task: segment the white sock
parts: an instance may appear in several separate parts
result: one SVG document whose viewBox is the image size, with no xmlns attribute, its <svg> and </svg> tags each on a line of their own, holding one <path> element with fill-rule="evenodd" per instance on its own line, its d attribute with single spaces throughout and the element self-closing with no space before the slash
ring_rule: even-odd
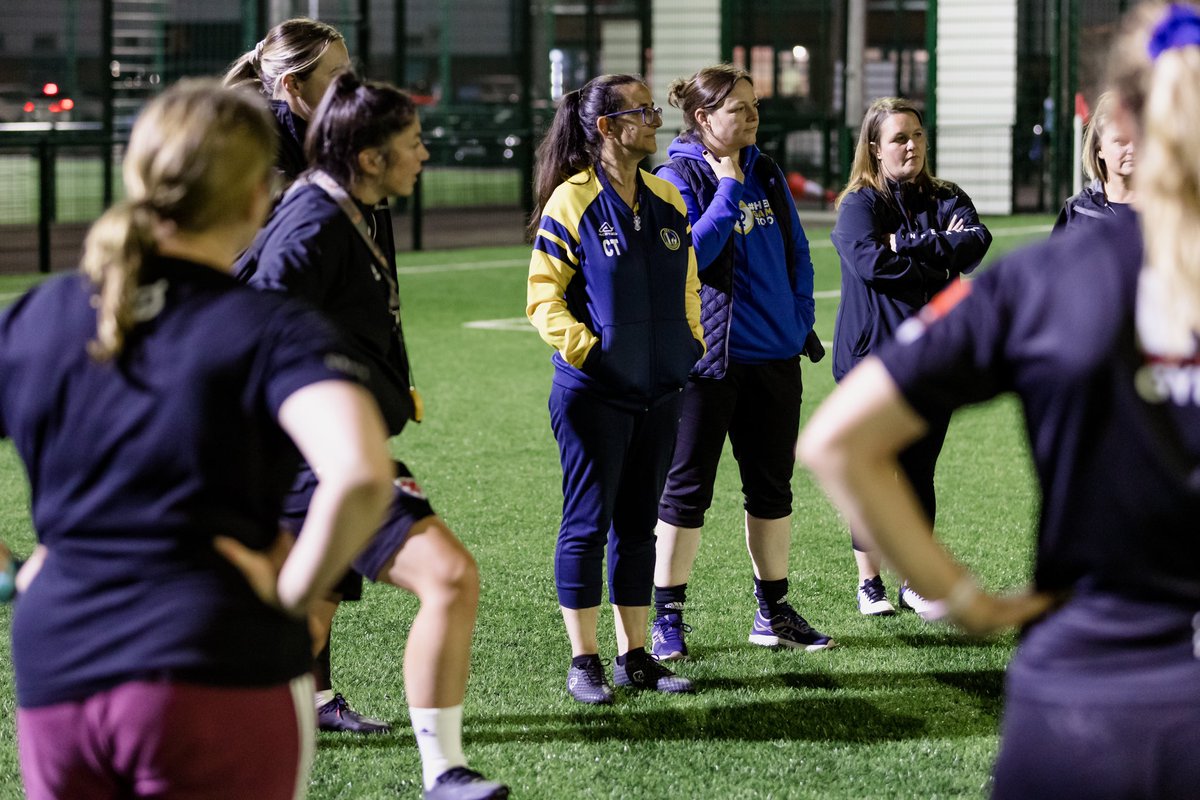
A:
<svg viewBox="0 0 1200 800">
<path fill-rule="evenodd" d="M 466 760 L 462 750 L 461 736 L 463 706 L 459 705 L 445 708 L 408 708 L 422 761 L 424 788 L 430 790 L 438 778 L 448 769 L 458 766 L 466 766 Z"/>
<path fill-rule="evenodd" d="M 314 694 L 315 705 L 318 709 L 322 706 L 328 703 L 334 699 L 335 693 L 333 689 L 318 691 Z"/>
</svg>

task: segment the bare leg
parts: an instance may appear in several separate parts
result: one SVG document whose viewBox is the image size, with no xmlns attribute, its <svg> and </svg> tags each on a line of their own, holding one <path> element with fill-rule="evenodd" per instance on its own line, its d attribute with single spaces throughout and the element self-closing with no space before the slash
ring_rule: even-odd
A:
<svg viewBox="0 0 1200 800">
<path fill-rule="evenodd" d="M 465 694 L 469 668 L 470 650 L 479 596 L 479 576 L 475 560 L 439 517 L 431 516 L 418 521 L 410 530 L 406 539 L 376 580 L 413 592 L 421 604 L 409 633 L 404 660 L 405 687 L 409 705 L 421 708 L 442 708 L 461 704 Z"/>
<path fill-rule="evenodd" d="M 860 585 L 865 581 L 880 575 L 881 561 L 877 550 L 863 551 L 855 549 L 853 551 L 858 572 L 858 580 Z"/>
<path fill-rule="evenodd" d="M 623 655 L 634 649 L 645 647 L 649 612 L 649 606 L 619 606 L 613 605 L 614 613 L 618 655 Z"/>
<path fill-rule="evenodd" d="M 747 545 L 756 578 L 765 581 L 781 580 L 788 577 L 791 536 L 791 516 L 775 519 L 762 519 L 747 514 L 745 523 Z"/>
<path fill-rule="evenodd" d="M 660 520 L 656 526 L 656 558 L 654 578 L 654 585 L 662 587 L 677 586 L 688 582 L 698 551 L 702 528 L 690 528 L 675 526 Z"/>
<path fill-rule="evenodd" d="M 332 597 L 316 600 L 310 609 L 308 620 L 314 658 L 322 651 L 329 642 L 334 616 L 339 606 L 340 598 Z"/>
<path fill-rule="evenodd" d="M 560 607 L 571 645 L 572 657 L 587 655 L 598 654 L 599 650 L 597 633 L 598 617 L 598 606 L 582 609 L 571 609 L 564 607 Z"/>
</svg>

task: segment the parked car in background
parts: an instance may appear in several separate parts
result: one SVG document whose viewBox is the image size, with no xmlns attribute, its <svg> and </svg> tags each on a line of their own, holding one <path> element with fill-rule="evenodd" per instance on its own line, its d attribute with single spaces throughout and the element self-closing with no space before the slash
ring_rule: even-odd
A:
<svg viewBox="0 0 1200 800">
<path fill-rule="evenodd" d="M 527 133 L 519 129 L 517 113 L 512 107 L 481 106 L 473 108 L 464 106 L 454 110 L 434 108 L 423 114 L 423 126 L 427 146 L 431 154 L 431 164 L 453 166 L 511 167 L 515 165 Z"/>
</svg>

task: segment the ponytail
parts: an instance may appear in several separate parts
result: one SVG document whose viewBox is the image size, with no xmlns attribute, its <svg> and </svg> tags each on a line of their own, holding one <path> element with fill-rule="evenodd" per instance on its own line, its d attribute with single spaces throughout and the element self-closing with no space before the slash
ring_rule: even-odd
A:
<svg viewBox="0 0 1200 800">
<path fill-rule="evenodd" d="M 86 349 L 97 362 L 118 358 L 137 319 L 134 301 L 143 265 L 158 251 L 158 238 L 165 230 L 186 234 L 228 231 L 227 225 L 242 224 L 268 177 L 274 158 L 274 123 L 258 97 L 243 90 L 220 88 L 215 80 L 182 80 L 146 105 L 133 128 L 122 165 L 126 199 L 111 208 L 89 229 L 80 270 L 93 285 L 92 303 L 97 313 L 97 333 Z"/>
<path fill-rule="evenodd" d="M 362 176 L 357 156 L 361 151 L 386 144 L 391 137 L 404 131 L 417 120 L 416 105 L 408 93 L 389 84 L 363 80 L 349 70 L 336 76 L 328 88 L 311 121 L 305 143 L 306 158 L 312 166 L 328 173 L 346 188 Z"/>
<path fill-rule="evenodd" d="M 89 356 L 98 361 L 109 361 L 122 351 L 126 336 L 134 323 L 132 306 L 141 266 L 156 249 L 154 234 L 155 216 L 144 204 L 124 201 L 109 209 L 92 227 L 86 238 L 81 270 L 91 281 L 95 289 L 93 300 L 97 316 L 97 336 L 86 345 Z"/>
<path fill-rule="evenodd" d="M 238 58 L 227 71 L 222 80 L 223 87 L 231 88 L 247 87 L 260 92 L 264 91 L 261 64 L 262 41 L 255 48 Z"/>
<path fill-rule="evenodd" d="M 343 34 L 328 24 L 307 18 L 295 18 L 284 21 L 272 28 L 254 48 L 237 59 L 226 72 L 222 83 L 227 87 L 251 85 L 271 100 L 281 97 L 280 90 L 284 76 L 290 74 L 300 79 L 307 78 L 312 73 L 320 59 L 334 42 L 344 42 Z"/>
<path fill-rule="evenodd" d="M 639 77 L 626 74 L 600 76 L 591 80 L 580 89 L 566 94 L 561 99 L 549 130 L 537 149 L 535 159 L 536 169 L 533 183 L 535 204 L 527 229 L 530 240 L 536 235 L 543 211 L 556 187 L 574 175 L 595 165 L 599 158 L 602 142 L 596 123 L 601 116 L 620 110 L 622 99 L 617 87 L 643 82 Z"/>
<path fill-rule="evenodd" d="M 1162 356 L 1187 356 L 1194 353 L 1200 332 L 1200 142 L 1195 134 L 1200 125 L 1200 9 L 1193 3 L 1146 3 L 1127 16 L 1126 26 L 1114 57 L 1115 68 L 1112 81 L 1127 108 L 1140 117 L 1142 134 L 1139 144 L 1136 184 L 1145 251 L 1139 301 L 1138 328 L 1143 343 Z"/>
</svg>

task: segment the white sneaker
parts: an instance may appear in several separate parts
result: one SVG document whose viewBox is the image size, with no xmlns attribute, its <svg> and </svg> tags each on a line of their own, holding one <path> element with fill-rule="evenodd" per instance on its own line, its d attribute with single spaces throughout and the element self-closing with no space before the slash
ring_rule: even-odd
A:
<svg viewBox="0 0 1200 800">
<path fill-rule="evenodd" d="M 889 616 L 895 614 L 895 609 L 888 599 L 885 587 L 880 576 L 876 576 L 863 582 L 857 589 L 857 603 L 860 614 L 872 616 Z"/>
<path fill-rule="evenodd" d="M 929 601 L 905 583 L 900 587 L 899 598 L 899 608 L 907 608 L 912 610 L 925 621 L 936 621 L 942 619 L 946 613 L 943 601 Z"/>
</svg>

